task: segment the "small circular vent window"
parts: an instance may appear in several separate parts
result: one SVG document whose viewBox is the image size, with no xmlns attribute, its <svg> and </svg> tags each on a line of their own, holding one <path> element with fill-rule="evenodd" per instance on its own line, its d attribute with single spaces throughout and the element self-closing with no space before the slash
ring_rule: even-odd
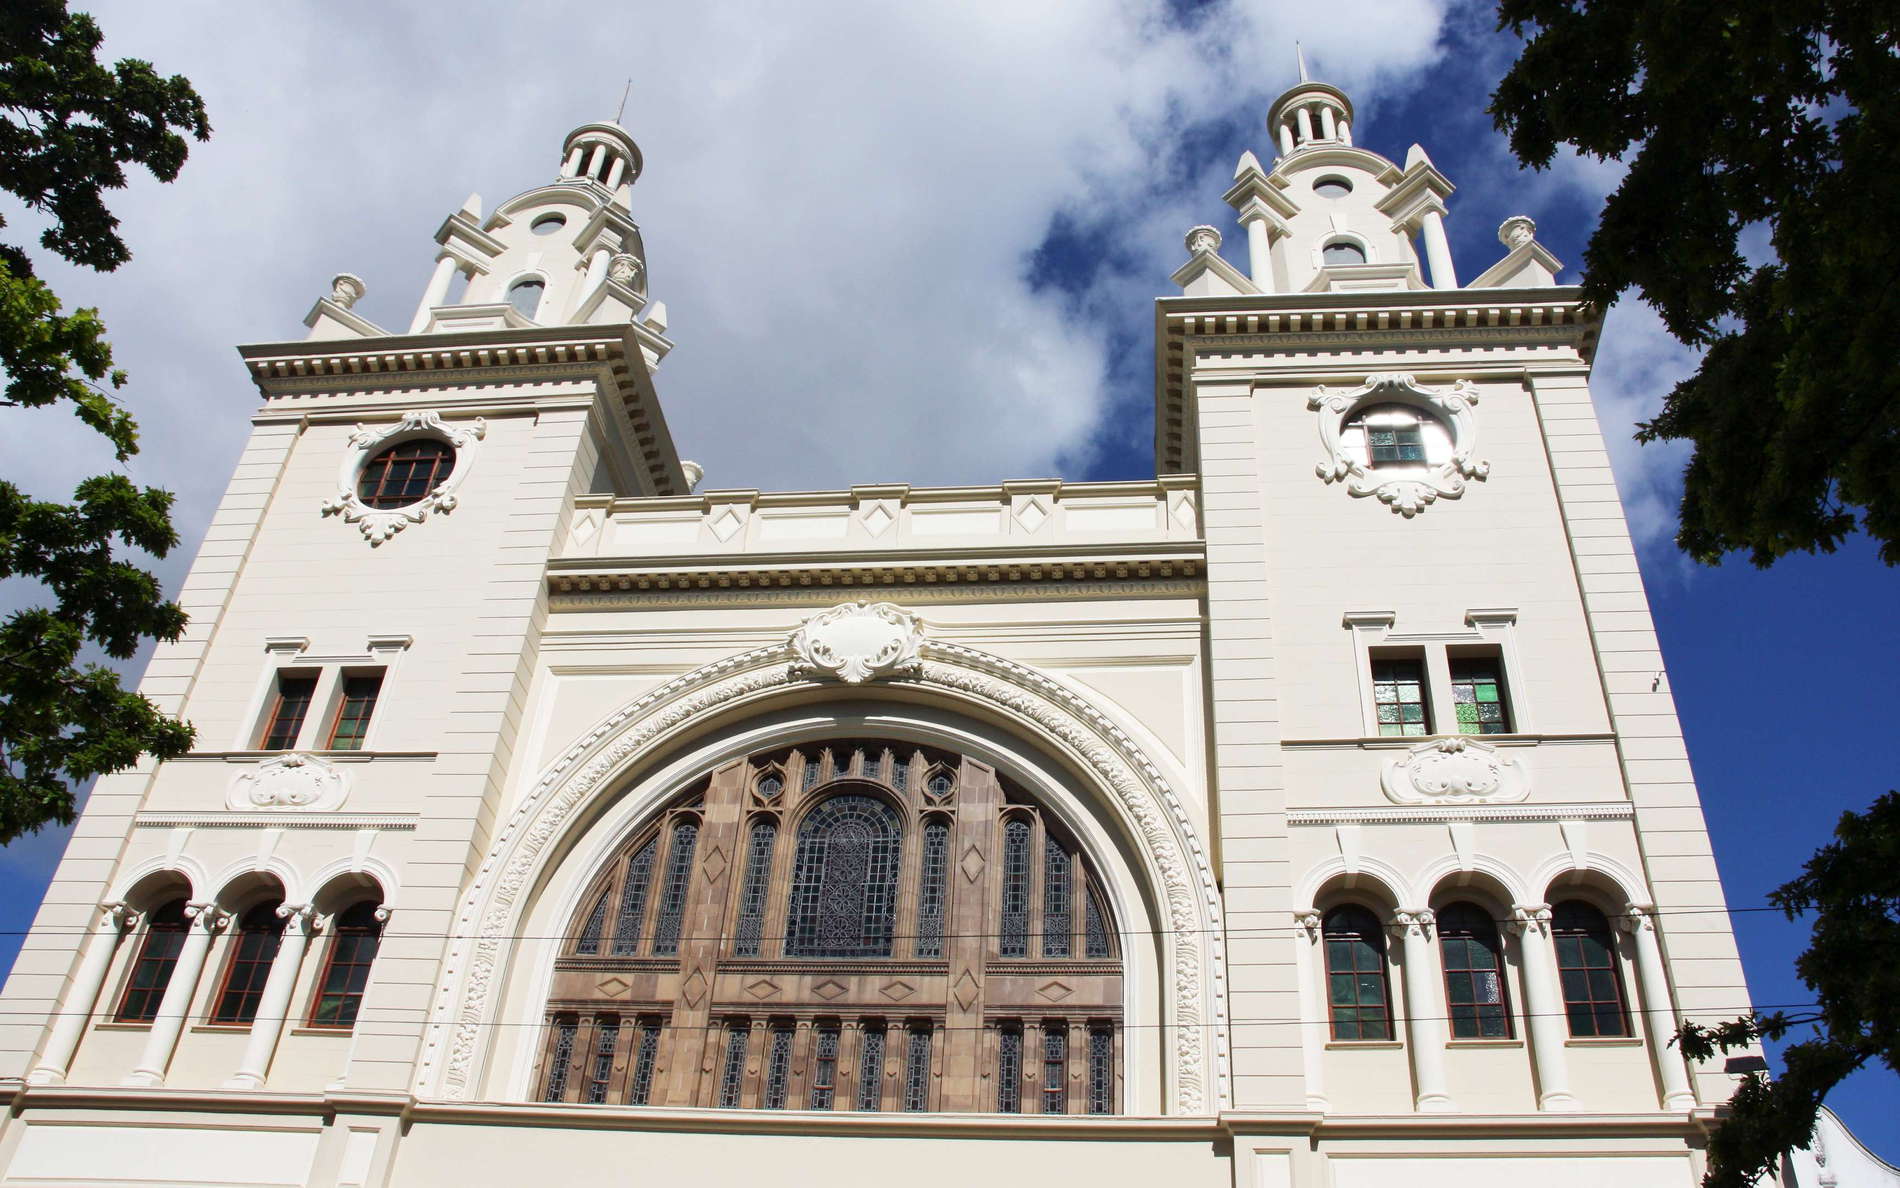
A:
<svg viewBox="0 0 1900 1188">
<path fill-rule="evenodd" d="M 455 451 L 448 443 L 433 438 L 419 438 L 400 442 L 377 453 L 364 466 L 357 485 L 357 497 L 367 507 L 380 510 L 400 508 L 420 502 L 448 478 L 453 468 Z"/>
<path fill-rule="evenodd" d="M 1350 194 L 1353 188 L 1351 183 L 1347 178 L 1336 176 L 1327 176 L 1316 180 L 1313 184 L 1312 190 L 1317 196 L 1328 199 L 1338 199 Z"/>
<path fill-rule="evenodd" d="M 566 217 L 559 213 L 547 213 L 533 220 L 531 224 L 531 230 L 538 235 L 550 235 L 562 229 L 566 223 Z"/>
</svg>

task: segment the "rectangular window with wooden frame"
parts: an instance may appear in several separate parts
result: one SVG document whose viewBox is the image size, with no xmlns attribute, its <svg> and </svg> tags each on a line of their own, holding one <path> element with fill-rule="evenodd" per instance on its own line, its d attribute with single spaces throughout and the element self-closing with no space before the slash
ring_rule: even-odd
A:
<svg viewBox="0 0 1900 1188">
<path fill-rule="evenodd" d="M 342 679 L 342 686 L 326 747 L 335 750 L 361 750 L 364 744 L 383 681 L 383 671 L 378 670 L 362 673 L 346 673 Z"/>
<path fill-rule="evenodd" d="M 1449 670 L 1458 732 L 1464 734 L 1499 734 L 1512 732 L 1512 722 L 1501 659 L 1497 655 L 1450 657 Z"/>
<path fill-rule="evenodd" d="M 278 672 L 275 691 L 270 711 L 260 735 L 259 748 L 265 750 L 288 750 L 296 747 L 316 689 L 318 677 L 315 672 L 299 670 L 286 670 Z"/>
<path fill-rule="evenodd" d="M 1431 717 L 1426 685 L 1426 671 L 1422 656 L 1404 657 L 1374 657 L 1371 662 L 1375 708 L 1378 734 L 1382 736 L 1423 736 L 1431 733 Z"/>
</svg>

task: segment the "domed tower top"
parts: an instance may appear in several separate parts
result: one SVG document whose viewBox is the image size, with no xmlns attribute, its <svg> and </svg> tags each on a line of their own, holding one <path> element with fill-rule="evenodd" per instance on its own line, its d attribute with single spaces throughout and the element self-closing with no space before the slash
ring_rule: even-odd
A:
<svg viewBox="0 0 1900 1188">
<path fill-rule="evenodd" d="M 604 121 L 582 125 L 569 133 L 564 143 L 561 177 L 591 180 L 602 184 L 625 202 L 623 187 L 629 188 L 638 179 L 643 167 L 642 154 L 629 133 L 617 123 Z"/>
<path fill-rule="evenodd" d="M 1283 156 L 1289 156 L 1299 149 L 1324 145 L 1351 145 L 1352 103 L 1342 90 L 1327 83 L 1311 81 L 1308 77 L 1303 52 L 1296 46 L 1299 63 L 1299 82 L 1280 96 L 1270 108 L 1267 123 L 1274 132 Z"/>
</svg>

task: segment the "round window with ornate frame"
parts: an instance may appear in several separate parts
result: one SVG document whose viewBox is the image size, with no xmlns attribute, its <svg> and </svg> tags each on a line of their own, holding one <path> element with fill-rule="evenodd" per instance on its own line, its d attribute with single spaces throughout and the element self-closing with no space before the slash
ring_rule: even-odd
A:
<svg viewBox="0 0 1900 1188">
<path fill-rule="evenodd" d="M 1316 466 L 1316 473 L 1326 483 L 1341 482 L 1353 497 L 1373 496 L 1409 519 L 1440 498 L 1457 499 L 1465 492 L 1468 480 L 1485 480 L 1490 464 L 1475 457 L 1477 428 L 1473 408 L 1479 398 L 1475 385 L 1464 379 L 1442 387 L 1421 384 L 1409 373 L 1376 374 L 1355 388 L 1341 390 L 1322 385 L 1309 396 L 1308 407 L 1319 414 L 1319 432 L 1327 457 Z"/>
<path fill-rule="evenodd" d="M 321 505 L 324 515 L 339 515 L 348 523 L 355 523 L 372 545 L 379 545 L 410 525 L 423 522 L 433 512 L 449 512 L 457 505 L 459 492 L 487 426 L 482 418 L 452 426 L 432 410 L 410 410 L 396 423 L 374 429 L 360 425 L 350 438 L 339 468 L 337 493 Z"/>
</svg>

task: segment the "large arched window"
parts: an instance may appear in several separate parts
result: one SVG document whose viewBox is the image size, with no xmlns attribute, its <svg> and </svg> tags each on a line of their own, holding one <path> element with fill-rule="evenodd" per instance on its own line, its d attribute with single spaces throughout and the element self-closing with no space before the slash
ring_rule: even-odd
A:
<svg viewBox="0 0 1900 1188">
<path fill-rule="evenodd" d="M 132 965 L 119 1006 L 114 1018 L 117 1022 L 150 1022 L 154 1019 L 183 945 L 189 925 L 186 899 L 178 898 L 165 903 L 149 914 L 140 947 Z"/>
<path fill-rule="evenodd" d="M 380 903 L 372 900 L 358 902 L 338 913 L 334 919 L 333 935 L 312 1002 L 310 1021 L 312 1027 L 344 1029 L 353 1028 L 380 943 L 382 928 Z"/>
<path fill-rule="evenodd" d="M 1436 914 L 1452 1037 L 1462 1039 L 1507 1039 L 1512 1034 L 1501 937 L 1490 914 L 1470 903 L 1455 903 L 1444 908 Z"/>
<path fill-rule="evenodd" d="M 1322 922 L 1332 1038 L 1339 1041 L 1385 1041 L 1393 1038 L 1384 932 L 1374 913 L 1360 906 L 1342 906 L 1327 912 Z"/>
<path fill-rule="evenodd" d="M 253 905 L 241 915 L 231 946 L 223 980 L 211 1018 L 212 1023 L 249 1025 L 255 1018 L 265 982 L 282 941 L 286 921 L 276 913 L 282 900 L 273 898 Z"/>
<path fill-rule="evenodd" d="M 1105 887 L 1071 833 L 1029 795 L 980 761 L 908 743 L 854 739 L 781 749 L 723 765 L 674 797 L 611 856 L 578 898 L 556 966 L 534 1089 L 543 1100 L 582 1103 L 847 1111 L 1113 1113 L 1120 1107 L 1122 967 Z"/>
<path fill-rule="evenodd" d="M 1557 904 L 1553 909 L 1552 932 L 1569 1030 L 1573 1037 L 1629 1037 L 1630 1025 L 1613 934 L 1604 913 L 1584 901 L 1572 900 Z"/>
</svg>

